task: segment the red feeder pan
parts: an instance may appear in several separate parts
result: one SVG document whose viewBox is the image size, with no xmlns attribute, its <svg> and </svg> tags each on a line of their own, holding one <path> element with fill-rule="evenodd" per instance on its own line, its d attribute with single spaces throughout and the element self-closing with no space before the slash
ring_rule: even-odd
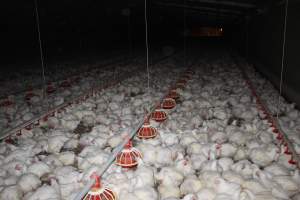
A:
<svg viewBox="0 0 300 200">
<path fill-rule="evenodd" d="M 279 133 L 276 138 L 278 140 L 282 140 L 283 139 L 283 135 Z"/>
<path fill-rule="evenodd" d="M 148 121 L 146 121 L 138 131 L 137 136 L 141 139 L 148 139 L 155 138 L 157 135 L 157 129 L 153 127 L 152 127 Z"/>
<path fill-rule="evenodd" d="M 275 132 L 275 134 L 279 133 L 279 130 L 277 128 L 273 128 L 272 130 L 274 134 Z"/>
<path fill-rule="evenodd" d="M 5 142 L 8 144 L 14 144 L 14 140 L 10 137 L 6 139 L 5 138 Z"/>
<path fill-rule="evenodd" d="M 6 98 L 2 103 L 1 101 L 0 106 L 7 107 L 13 105 L 13 101 L 12 101 L 8 98 Z"/>
<path fill-rule="evenodd" d="M 187 84 L 187 82 L 186 78 L 182 78 L 176 82 L 180 83 Z"/>
<path fill-rule="evenodd" d="M 297 161 L 294 160 L 292 156 L 291 158 L 288 162 L 290 163 L 288 164 L 295 165 L 297 164 Z"/>
<path fill-rule="evenodd" d="M 31 88 L 28 92 L 27 90 L 25 97 L 26 101 L 30 101 L 31 98 L 35 96 Z"/>
<path fill-rule="evenodd" d="M 65 88 L 72 86 L 71 85 L 70 81 L 68 80 L 63 80 L 60 86 L 60 87 Z"/>
<path fill-rule="evenodd" d="M 50 94 L 56 91 L 55 90 L 53 83 L 48 83 L 46 90 L 47 93 Z"/>
<path fill-rule="evenodd" d="M 73 82 L 77 83 L 81 80 L 80 76 L 76 76 L 73 80 Z"/>
<path fill-rule="evenodd" d="M 176 88 L 178 88 L 182 89 L 187 85 L 181 82 L 177 82 L 176 84 Z"/>
<path fill-rule="evenodd" d="M 293 153 L 290 152 L 288 147 L 286 145 L 285 147 L 285 151 L 283 152 L 287 155 L 291 155 Z"/>
<path fill-rule="evenodd" d="M 193 70 L 189 69 L 185 71 L 187 72 L 185 73 L 194 74 L 195 72 Z"/>
<path fill-rule="evenodd" d="M 136 148 L 132 147 L 132 142 L 130 139 L 127 144 L 125 146 L 123 150 L 117 155 L 116 159 L 116 163 L 117 165 L 122 167 L 123 168 L 133 168 L 137 166 L 138 164 L 138 158 L 140 158 L 142 157 L 141 154 Z"/>
<path fill-rule="evenodd" d="M 176 101 L 172 98 L 168 98 L 168 97 L 164 99 L 162 105 L 163 109 L 171 109 L 175 107 L 176 105 Z"/>
<path fill-rule="evenodd" d="M 175 89 L 174 89 L 172 90 L 171 90 L 168 96 L 171 98 L 173 98 L 175 100 L 179 99 L 179 95 Z"/>
<path fill-rule="evenodd" d="M 116 194 L 110 189 L 106 187 L 102 187 L 101 180 L 100 182 L 100 177 L 95 174 L 94 174 L 90 177 L 95 179 L 95 183 L 91 189 L 86 195 L 83 199 L 84 200 L 116 200 Z"/>
<path fill-rule="evenodd" d="M 159 106 L 158 109 L 157 107 L 153 113 L 151 113 L 151 118 L 157 122 L 162 122 L 166 120 L 167 119 L 167 115 L 166 112 L 164 112 Z"/>
<path fill-rule="evenodd" d="M 190 79 L 192 78 L 192 75 L 188 73 L 185 73 L 183 76 L 184 78 L 189 80 Z"/>
<path fill-rule="evenodd" d="M 26 126 L 25 127 L 26 130 L 32 130 L 34 128 L 34 124 L 32 123 Z"/>
</svg>

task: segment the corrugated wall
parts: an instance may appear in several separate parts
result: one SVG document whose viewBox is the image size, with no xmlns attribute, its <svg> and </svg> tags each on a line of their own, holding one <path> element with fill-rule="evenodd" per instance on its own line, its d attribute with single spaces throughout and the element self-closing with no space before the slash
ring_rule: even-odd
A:
<svg viewBox="0 0 300 200">
<path fill-rule="evenodd" d="M 274 5 L 266 12 L 251 19 L 248 25 L 249 56 L 255 63 L 258 70 L 262 72 L 265 76 L 271 80 L 276 87 L 279 87 L 281 67 L 282 45 L 284 22 L 285 7 L 284 3 L 279 5 Z M 287 24 L 286 43 L 286 56 L 283 77 L 283 93 L 287 99 L 296 103 L 300 108 L 300 11 L 300 1 L 289 0 Z M 237 42 L 241 53 L 245 55 L 246 49 L 246 29 L 246 23 L 232 34 Z M 240 37 L 236 35 L 240 33 Z"/>
</svg>

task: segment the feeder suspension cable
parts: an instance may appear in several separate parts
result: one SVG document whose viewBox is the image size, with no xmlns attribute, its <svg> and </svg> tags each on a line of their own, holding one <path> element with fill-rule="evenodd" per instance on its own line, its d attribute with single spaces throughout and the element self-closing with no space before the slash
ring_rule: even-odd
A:
<svg viewBox="0 0 300 200">
<path fill-rule="evenodd" d="M 47 110 L 49 109 L 49 105 L 48 98 L 46 92 L 46 79 L 45 74 L 44 61 L 44 57 L 43 53 L 41 37 L 40 26 L 39 16 L 38 9 L 38 5 L 37 0 L 34 0 L 35 6 L 36 21 L 38 34 L 39 45 L 40 55 L 42 71 L 43 81 L 44 88 L 43 89 L 43 93 L 44 97 L 46 97 L 47 106 Z"/>
<path fill-rule="evenodd" d="M 246 33 L 246 58 L 248 61 L 249 47 L 249 32 L 248 34 L 249 28 L 249 22 L 247 16 L 246 17 L 246 25 L 245 29 Z"/>
<path fill-rule="evenodd" d="M 149 51 L 148 34 L 148 27 L 147 10 L 147 0 L 145 0 L 144 4 L 145 4 L 144 12 L 145 14 L 145 36 L 146 52 L 146 59 L 147 75 L 147 80 L 148 94 L 150 94 L 150 79 L 149 62 Z"/>
<path fill-rule="evenodd" d="M 282 87 L 283 81 L 283 77 L 284 65 L 285 57 L 286 39 L 287 26 L 288 8 L 289 0 L 286 0 L 285 7 L 284 27 L 283 32 L 283 38 L 282 49 L 281 66 L 280 80 L 279 93 L 277 106 L 277 110 L 276 117 L 278 121 L 279 115 L 280 105 L 281 101 Z"/>
<path fill-rule="evenodd" d="M 186 53 L 187 55 L 186 50 L 186 7 L 185 9 L 186 4 L 186 0 L 184 0 L 184 6 L 183 10 L 184 8 L 183 23 L 184 27 L 182 28 L 184 29 L 183 32 L 184 52 L 184 67 L 186 67 Z"/>
<path fill-rule="evenodd" d="M 128 35 L 129 49 L 130 53 L 129 58 L 132 58 L 133 56 L 133 47 L 131 33 L 131 21 L 130 16 L 131 14 L 129 9 L 128 13 L 129 11 L 127 19 L 128 27 Z"/>
</svg>

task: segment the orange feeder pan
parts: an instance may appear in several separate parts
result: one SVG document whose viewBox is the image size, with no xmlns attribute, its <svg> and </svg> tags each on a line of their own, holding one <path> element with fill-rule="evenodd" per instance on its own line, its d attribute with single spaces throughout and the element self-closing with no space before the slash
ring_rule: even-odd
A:
<svg viewBox="0 0 300 200">
<path fill-rule="evenodd" d="M 287 155 L 291 155 L 292 153 L 286 145 L 285 148 L 284 153 Z"/>
<path fill-rule="evenodd" d="M 297 163 L 297 161 L 293 159 L 293 156 L 291 156 L 290 160 L 287 162 L 292 165 L 296 165 Z"/>
<path fill-rule="evenodd" d="M 185 84 L 181 82 L 177 82 L 176 84 L 176 88 L 184 89 L 186 85 L 187 84 Z"/>
<path fill-rule="evenodd" d="M 158 106 L 155 110 L 155 111 L 151 113 L 151 119 L 155 120 L 157 122 L 162 122 L 166 120 L 167 119 L 167 115 L 165 111 L 160 108 L 162 107 Z"/>
<path fill-rule="evenodd" d="M 117 155 L 116 160 L 116 165 L 120 166 L 123 168 L 135 168 L 138 164 L 138 159 L 142 157 L 141 154 L 136 148 L 132 147 L 132 141 L 130 140 L 125 146 L 123 150 Z"/>
<path fill-rule="evenodd" d="M 189 80 L 193 77 L 192 76 L 188 74 L 184 74 L 186 75 L 183 75 L 183 79 L 185 80 Z"/>
<path fill-rule="evenodd" d="M 28 90 L 30 91 L 26 92 L 25 99 L 26 101 L 30 101 L 31 98 L 35 96 L 32 90 Z"/>
<path fill-rule="evenodd" d="M 151 126 L 149 122 L 147 120 L 138 131 L 137 136 L 138 138 L 143 139 L 148 139 L 155 138 L 157 135 L 157 129 Z"/>
<path fill-rule="evenodd" d="M 173 100 L 178 100 L 179 99 L 179 95 L 175 89 L 171 90 L 168 96 L 169 97 L 175 99 Z"/>
<path fill-rule="evenodd" d="M 185 71 L 187 72 L 186 73 L 194 74 L 195 72 L 193 70 L 189 69 Z"/>
<path fill-rule="evenodd" d="M 76 83 L 80 82 L 81 78 L 82 77 L 78 76 L 74 78 L 74 82 Z"/>
<path fill-rule="evenodd" d="M 165 109 L 173 109 L 176 105 L 176 101 L 172 98 L 167 97 L 167 98 L 164 99 L 162 104 L 162 108 Z"/>
<path fill-rule="evenodd" d="M 84 200 L 116 200 L 116 194 L 110 189 L 106 187 L 102 187 L 101 180 L 100 182 L 100 177 L 95 174 L 94 174 L 90 177 L 95 179 L 95 183 L 92 187 L 91 189 L 86 195 L 83 199 Z"/>
<path fill-rule="evenodd" d="M 50 94 L 56 91 L 55 90 L 53 83 L 48 83 L 46 90 L 47 93 Z"/>
<path fill-rule="evenodd" d="M 0 106 L 7 107 L 8 107 L 14 104 L 13 101 L 12 101 L 8 98 L 7 98 L 2 102 L 1 101 Z"/>
<path fill-rule="evenodd" d="M 65 80 L 61 83 L 60 87 L 65 88 L 72 86 L 71 85 L 71 84 L 69 80 Z"/>
<path fill-rule="evenodd" d="M 187 78 L 182 78 L 176 82 L 179 83 L 186 85 L 188 81 L 187 82 Z"/>
</svg>

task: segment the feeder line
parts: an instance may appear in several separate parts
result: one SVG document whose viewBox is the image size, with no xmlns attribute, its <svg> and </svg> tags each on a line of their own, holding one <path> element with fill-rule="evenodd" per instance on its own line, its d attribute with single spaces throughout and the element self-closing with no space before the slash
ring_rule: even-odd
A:
<svg viewBox="0 0 300 200">
<path fill-rule="evenodd" d="M 40 28 L 40 23 L 39 18 L 38 7 L 37 0 L 34 0 L 35 6 L 36 20 L 38 35 L 39 45 L 40 55 L 42 71 L 43 81 L 44 85 L 43 92 L 43 96 L 46 100 L 47 108 L 49 111 L 49 102 L 48 97 L 46 91 L 46 79 L 45 74 L 44 61 L 44 57 L 43 53 L 42 44 Z"/>
<path fill-rule="evenodd" d="M 57 111 L 66 107 L 69 105 L 71 105 L 78 100 L 85 97 L 94 92 L 98 92 L 110 86 L 111 85 L 106 85 L 104 86 L 99 87 L 95 88 L 92 88 L 87 92 L 84 94 L 74 98 L 58 106 L 53 108 L 47 112 L 45 113 L 43 113 L 27 121 L 16 127 L 10 129 L 1 133 L 0 134 L 0 141 L 4 139 L 9 137 L 14 134 L 22 131 L 24 128 L 37 122 L 45 117 L 46 117 L 50 114 L 48 113 L 56 113 Z M 167 56 L 161 58 L 155 61 L 155 63 L 158 63 L 174 55 L 175 53 L 174 54 Z M 107 68 L 111 67 L 109 66 L 105 67 Z"/>
<path fill-rule="evenodd" d="M 158 102 L 159 103 L 156 103 L 149 108 L 150 112 L 147 113 L 139 123 L 131 132 L 128 138 L 124 140 L 125 141 L 115 148 L 112 154 L 107 162 L 98 172 L 96 170 L 96 174 L 101 177 L 111 165 L 115 160 L 117 156 L 123 149 L 126 144 L 135 136 L 139 129 L 144 123 L 144 119 L 149 117 L 151 114 L 155 109 L 157 105 L 161 103 L 165 96 L 166 95 L 163 95 Z M 92 179 L 87 182 L 87 183 L 74 199 L 75 200 L 82 200 L 87 193 L 89 192 L 90 188 L 94 185 L 95 181 L 95 179 Z"/>
<path fill-rule="evenodd" d="M 16 127 L 10 129 L 1 133 L 0 134 L 0 140 L 2 140 L 10 136 L 11 135 L 20 131 L 24 128 L 30 125 L 31 125 L 47 116 L 50 112 L 54 113 L 59 110 L 64 108 L 69 105 L 70 105 L 78 100 L 87 96 L 94 91 L 101 91 L 102 89 L 107 87 L 109 85 L 106 85 L 102 87 L 94 87 L 89 90 L 89 91 L 82 95 L 75 97 L 72 99 L 60 105 L 50 109 L 46 112 L 39 115 L 27 121 Z M 107 69 L 111 66 L 107 66 L 103 69 Z"/>
<path fill-rule="evenodd" d="M 261 104 L 263 107 L 267 112 L 267 116 L 271 119 L 274 124 L 275 128 L 277 128 L 282 135 L 283 136 L 283 140 L 287 145 L 289 149 L 290 151 L 291 149 L 293 159 L 295 159 L 297 163 L 297 166 L 300 170 L 300 159 L 292 144 L 286 134 L 282 129 L 277 119 L 278 118 L 273 117 L 270 113 L 271 113 L 270 111 L 263 100 L 258 96 L 256 91 L 253 85 L 244 69 L 240 65 L 239 67 L 240 71 L 241 71 L 244 78 L 246 80 L 249 82 L 251 88 L 249 89 L 253 89 L 254 93 L 255 91 L 256 99 L 261 102 Z"/>
<path fill-rule="evenodd" d="M 148 89 L 148 93 L 150 96 L 150 78 L 149 61 L 149 49 L 148 32 L 148 27 L 147 10 L 147 0 L 145 0 L 144 4 L 145 4 L 144 10 L 145 16 L 144 15 L 145 21 L 145 36 L 146 52 L 146 59 L 147 75 L 147 81 Z"/>
<path fill-rule="evenodd" d="M 288 9 L 289 0 L 286 0 L 285 9 L 284 25 L 283 36 L 282 50 L 281 65 L 280 83 L 279 90 L 278 102 L 277 107 L 277 111 L 276 115 L 277 121 L 279 118 L 279 113 L 281 101 L 280 102 L 281 98 L 282 90 L 283 78 L 284 64 L 285 58 L 286 40 L 287 25 Z"/>
</svg>

